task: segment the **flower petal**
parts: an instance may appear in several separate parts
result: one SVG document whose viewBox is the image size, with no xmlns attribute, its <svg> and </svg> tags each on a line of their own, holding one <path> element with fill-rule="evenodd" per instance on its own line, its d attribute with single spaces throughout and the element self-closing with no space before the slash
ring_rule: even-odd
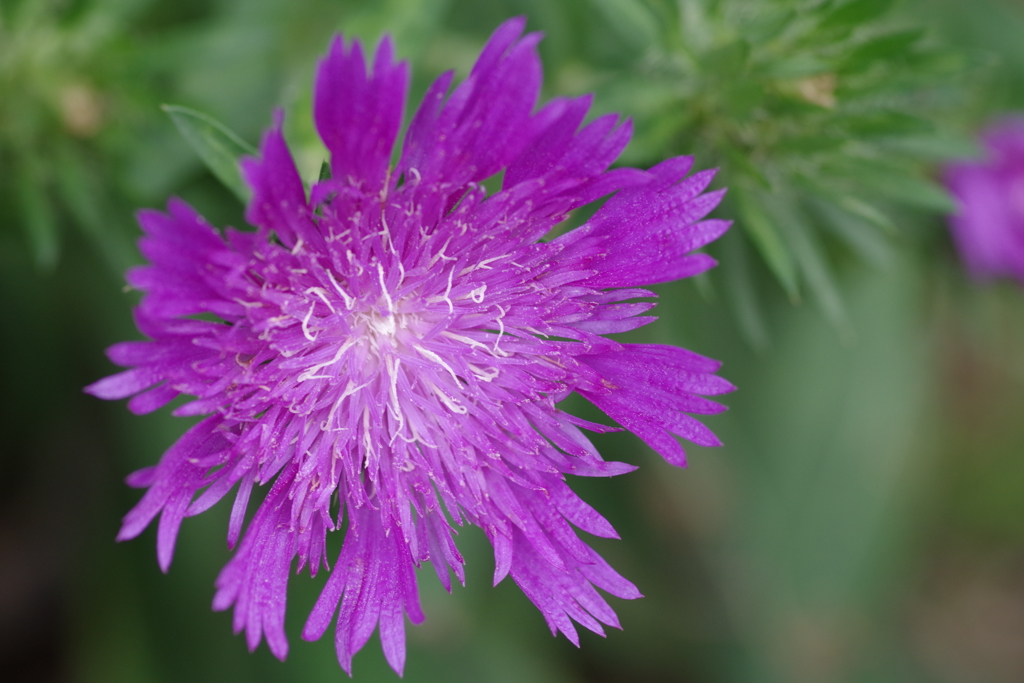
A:
<svg viewBox="0 0 1024 683">
<path fill-rule="evenodd" d="M 316 640 L 325 632 L 334 613 L 338 610 L 335 641 L 338 659 L 342 668 L 351 675 L 353 656 L 364 646 L 379 621 L 383 649 L 390 665 L 400 676 L 404 665 L 404 625 L 402 619 L 403 610 L 415 624 L 423 621 L 413 569 L 413 562 L 400 530 L 392 529 L 386 534 L 378 510 L 349 507 L 350 521 L 341 553 L 322 593 L 310 614 L 302 634 L 305 640 Z"/>
<path fill-rule="evenodd" d="M 461 197 L 467 184 L 490 177 L 516 159 L 531 140 L 523 131 L 530 128 L 530 116 L 539 95 L 542 71 L 536 48 L 540 35 L 531 34 L 517 41 L 525 25 L 525 18 L 507 20 L 492 35 L 468 78 L 459 85 L 442 106 L 441 99 L 451 80 L 450 74 L 444 75 L 432 86 L 412 121 L 407 133 L 399 172 L 407 178 L 416 177 L 435 194 L 436 206 L 427 216 L 439 216 L 454 204 L 451 198 Z M 447 188 L 438 196 L 440 182 Z"/>
<path fill-rule="evenodd" d="M 288 492 L 296 467 L 292 467 L 277 480 L 253 519 L 247 532 L 234 556 L 222 570 L 215 583 L 217 590 L 213 602 L 213 610 L 223 611 L 234 605 L 233 627 L 236 634 L 245 629 L 248 649 L 254 651 L 265 633 L 270 651 L 280 660 L 285 660 L 289 648 L 284 629 L 284 621 L 289 570 L 295 555 L 295 532 L 291 523 L 291 508 Z"/>
<path fill-rule="evenodd" d="M 581 361 L 599 372 L 608 388 L 603 392 L 580 390 L 581 394 L 612 418 L 634 433 L 673 465 L 686 466 L 685 451 L 669 432 L 681 436 L 700 445 L 717 446 L 721 443 L 706 427 L 685 413 L 713 414 L 725 409 L 720 404 L 700 398 L 697 394 L 714 395 L 732 390 L 733 386 L 713 373 L 719 363 L 680 348 L 660 345 L 629 344 L 619 352 L 579 357 Z"/>
<path fill-rule="evenodd" d="M 566 259 L 579 258 L 581 264 L 598 271 L 584 283 L 595 288 L 628 287 L 666 282 L 694 275 L 713 266 L 716 262 L 705 254 L 686 255 L 720 236 L 730 227 L 731 221 L 715 220 L 699 221 L 720 202 L 724 189 L 700 195 L 715 174 L 706 170 L 676 184 L 680 168 L 689 169 L 689 158 L 680 158 L 677 164 L 664 163 L 650 170 L 655 179 L 646 185 L 622 190 L 602 207 L 588 224 L 561 237 L 560 241 L 567 247 Z"/>
<path fill-rule="evenodd" d="M 379 191 L 385 180 L 392 149 L 401 124 L 409 78 L 407 62 L 393 63 L 394 49 L 390 36 L 385 36 L 378 47 L 371 75 L 367 75 L 360 41 L 352 41 L 346 53 L 344 39 L 338 35 L 332 43 L 328 55 L 320 62 L 317 72 L 314 99 L 314 119 L 319 133 L 331 154 L 331 169 L 333 178 L 361 186 L 369 193 Z"/>
<path fill-rule="evenodd" d="M 246 221 L 276 235 L 289 248 L 294 248 L 300 239 L 307 243 L 318 244 L 318 232 L 311 221 L 304 188 L 293 159 L 282 135 L 283 112 L 277 111 L 274 118 L 274 125 L 263 137 L 259 158 L 243 158 L 240 163 L 243 175 L 253 190 L 253 196 L 246 211 Z"/>
</svg>

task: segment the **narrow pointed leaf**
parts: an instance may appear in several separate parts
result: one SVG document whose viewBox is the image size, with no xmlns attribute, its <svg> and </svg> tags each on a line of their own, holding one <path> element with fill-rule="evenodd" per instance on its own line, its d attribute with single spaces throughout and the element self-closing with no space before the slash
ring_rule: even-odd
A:
<svg viewBox="0 0 1024 683">
<path fill-rule="evenodd" d="M 741 333 L 749 345 L 756 351 L 764 351 L 771 345 L 763 313 L 752 278 L 752 271 L 747 243 L 738 231 L 729 231 L 723 238 L 723 248 L 725 252 L 722 265 L 729 302 Z"/>
<path fill-rule="evenodd" d="M 955 212 L 955 204 L 945 189 L 936 182 L 916 174 L 900 165 L 886 162 L 863 159 L 848 158 L 832 166 L 835 173 L 852 179 L 864 186 L 891 200 L 905 205 L 946 214 Z"/>
<path fill-rule="evenodd" d="M 817 181 L 806 175 L 799 175 L 794 178 L 798 187 L 807 191 L 814 197 L 836 205 L 846 212 L 879 228 L 891 237 L 897 233 L 897 228 L 894 222 L 884 213 L 873 205 L 857 197 L 850 195 L 848 191 L 829 187 Z"/>
<path fill-rule="evenodd" d="M 824 16 L 818 26 L 821 29 L 854 26 L 865 23 L 885 13 L 892 4 L 892 0 L 853 0 L 832 9 L 830 5 L 823 5 L 828 8 L 828 13 Z"/>
<path fill-rule="evenodd" d="M 876 227 L 856 215 L 844 210 L 834 203 L 815 197 L 808 200 L 811 207 L 821 218 L 822 225 L 828 228 L 866 262 L 878 267 L 885 267 L 891 264 L 895 258 L 893 247 L 890 242 Z"/>
<path fill-rule="evenodd" d="M 739 186 L 730 189 L 735 199 L 741 220 L 740 223 L 751 238 L 764 259 L 791 299 L 795 301 L 799 299 L 798 276 L 792 256 L 780 237 L 778 231 L 772 221 L 764 211 L 755 193 Z"/>
<path fill-rule="evenodd" d="M 221 123 L 204 113 L 177 105 L 162 105 L 162 109 L 168 114 L 179 130 L 214 175 L 244 203 L 248 203 L 252 192 L 242 179 L 238 163 L 242 155 L 258 155 L 258 151 Z"/>
<path fill-rule="evenodd" d="M 958 137 L 938 135 L 924 136 L 915 136 L 911 135 L 886 140 L 881 143 L 884 148 L 896 153 L 927 161 L 944 161 L 963 158 L 977 158 L 981 154 L 976 142 L 965 137 Z"/>
<path fill-rule="evenodd" d="M 875 61 L 895 58 L 907 54 L 909 48 L 921 38 L 924 33 L 923 29 L 913 29 L 884 35 L 876 37 L 856 47 L 851 54 L 844 59 L 841 67 L 841 71 L 854 71 L 865 68 Z"/>
<path fill-rule="evenodd" d="M 605 17 L 613 31 L 632 47 L 641 50 L 647 49 L 656 42 L 658 31 L 658 25 L 650 10 L 637 0 L 594 0 L 595 7 Z"/>
<path fill-rule="evenodd" d="M 853 330 L 838 288 L 834 281 L 828 261 L 801 208 L 791 194 L 784 192 L 778 192 L 772 196 L 766 207 L 770 214 L 783 229 L 786 241 L 792 250 L 801 275 L 826 317 L 835 327 L 844 341 L 849 342 L 853 340 Z"/>
<path fill-rule="evenodd" d="M 97 178 L 84 155 L 71 144 L 64 144 L 58 148 L 56 156 L 58 160 L 56 179 L 57 185 L 63 204 L 68 210 L 76 225 L 97 247 L 113 271 L 119 275 L 136 262 L 137 258 L 125 231 L 119 230 L 120 225 L 103 204 L 102 180 Z"/>
<path fill-rule="evenodd" d="M 48 270 L 56 265 L 59 247 L 56 218 L 53 211 L 51 199 L 47 195 L 47 185 L 44 172 L 39 162 L 27 157 L 23 157 L 15 177 L 15 191 L 20 211 L 22 222 L 31 246 L 37 266 Z"/>
</svg>

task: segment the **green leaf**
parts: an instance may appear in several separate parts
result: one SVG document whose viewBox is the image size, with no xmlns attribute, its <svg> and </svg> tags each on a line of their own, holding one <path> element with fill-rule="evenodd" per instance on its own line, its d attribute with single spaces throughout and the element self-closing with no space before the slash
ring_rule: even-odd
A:
<svg viewBox="0 0 1024 683">
<path fill-rule="evenodd" d="M 771 188 L 770 182 L 760 169 L 752 162 L 748 153 L 744 153 L 728 140 L 721 140 L 717 146 L 721 152 L 723 152 L 729 164 L 731 173 L 744 174 L 755 181 L 759 186 L 767 190 Z"/>
<path fill-rule="evenodd" d="M 645 50 L 657 42 L 658 32 L 658 25 L 650 11 L 639 0 L 593 0 L 593 3 L 604 16 L 612 30 L 631 46 L 638 50 Z"/>
<path fill-rule="evenodd" d="M 752 111 L 764 102 L 765 96 L 765 89 L 761 84 L 751 79 L 740 79 L 735 83 L 722 89 L 722 99 L 724 108 L 733 118 L 742 120 L 749 118 Z"/>
<path fill-rule="evenodd" d="M 779 57 L 760 65 L 759 72 L 769 76 L 781 79 L 796 79 L 819 74 L 830 71 L 832 67 L 831 63 L 810 54 L 794 54 L 796 55 Z"/>
<path fill-rule="evenodd" d="M 764 7 L 745 20 L 741 18 L 740 31 L 746 40 L 754 44 L 762 44 L 770 41 L 786 30 L 798 15 L 792 8 L 773 7 L 765 3 Z"/>
<path fill-rule="evenodd" d="M 945 189 L 934 181 L 918 176 L 899 166 L 879 161 L 848 158 L 833 166 L 836 172 L 851 178 L 881 195 L 902 204 L 941 213 L 952 213 L 955 209 L 955 204 Z"/>
<path fill-rule="evenodd" d="M 782 139 L 777 145 L 776 149 L 782 152 L 796 153 L 802 155 L 814 154 L 837 149 L 846 143 L 848 139 L 842 136 L 825 133 L 812 133 Z"/>
<path fill-rule="evenodd" d="M 77 225 L 88 238 L 92 240 L 118 277 L 131 265 L 138 259 L 124 232 L 119 230 L 120 222 L 112 219 L 103 203 L 102 183 L 82 153 L 69 141 L 57 148 L 57 185 L 63 202 Z"/>
<path fill-rule="evenodd" d="M 852 341 L 853 330 L 838 288 L 833 280 L 829 264 L 801 208 L 794 197 L 786 191 L 778 191 L 768 198 L 766 209 L 785 232 L 786 242 L 791 248 L 804 280 L 811 291 L 827 319 L 836 327 L 844 341 Z"/>
<path fill-rule="evenodd" d="M 981 154 L 977 143 L 970 139 L 958 137 L 947 137 L 942 135 L 920 136 L 911 135 L 892 138 L 876 143 L 888 150 L 900 154 L 927 161 L 941 161 L 964 158 L 976 158 Z"/>
<path fill-rule="evenodd" d="M 897 55 L 907 52 L 908 48 L 916 42 L 925 32 L 921 29 L 912 29 L 879 36 L 863 43 L 856 47 L 841 63 L 840 70 L 848 72 L 862 69 L 879 60 L 890 59 Z"/>
<path fill-rule="evenodd" d="M 799 292 L 797 272 L 790 253 L 781 239 L 773 222 L 764 211 L 761 198 L 758 193 L 738 185 L 730 189 L 739 212 L 740 224 L 751 238 L 771 270 L 793 301 L 799 300 Z"/>
<path fill-rule="evenodd" d="M 894 252 L 890 243 L 875 226 L 831 202 L 816 198 L 809 198 L 810 206 L 821 216 L 823 224 L 830 229 L 858 255 L 865 261 L 877 267 L 886 267 L 895 260 Z"/>
<path fill-rule="evenodd" d="M 818 24 L 818 29 L 826 29 L 858 26 L 884 14 L 892 4 L 893 0 L 853 0 L 828 11 Z"/>
<path fill-rule="evenodd" d="M 833 189 L 805 175 L 798 175 L 793 178 L 797 185 L 823 201 L 837 205 L 845 211 L 879 228 L 891 236 L 897 233 L 896 226 L 889 217 L 872 205 L 850 194 L 846 190 Z"/>
<path fill-rule="evenodd" d="M 940 185 L 928 179 L 909 175 L 896 175 L 888 179 L 877 177 L 873 179 L 876 190 L 894 200 L 909 205 L 945 214 L 953 213 L 956 209 L 956 204 L 945 189 Z"/>
<path fill-rule="evenodd" d="M 737 40 L 713 50 L 706 55 L 702 62 L 702 67 L 705 73 L 713 75 L 716 81 L 729 82 L 738 77 L 746 68 L 750 55 L 750 44 L 744 40 Z"/>
<path fill-rule="evenodd" d="M 258 151 L 225 126 L 208 115 L 182 106 L 165 104 L 161 107 L 170 117 L 182 135 L 197 153 L 212 173 L 246 205 L 251 197 L 251 191 L 242 179 L 238 163 L 240 157 L 244 155 L 257 155 Z"/>
<path fill-rule="evenodd" d="M 864 201 L 849 195 L 839 197 L 837 204 L 842 208 L 853 215 L 863 219 L 880 228 L 891 235 L 897 234 L 897 228 L 895 224 L 889 217 L 872 205 Z"/>
<path fill-rule="evenodd" d="M 32 248 L 37 266 L 47 270 L 52 269 L 56 264 L 59 246 L 56 218 L 53 211 L 51 199 L 48 195 L 45 173 L 39 162 L 32 157 L 24 156 L 19 161 L 18 168 L 14 178 L 15 192 L 24 228 Z"/>
<path fill-rule="evenodd" d="M 771 345 L 765 320 L 753 281 L 748 246 L 738 231 L 731 230 L 722 237 L 723 254 L 722 269 L 726 282 L 726 289 L 733 312 L 742 335 L 754 350 L 763 351 Z"/>
<path fill-rule="evenodd" d="M 693 283 L 702 299 L 708 303 L 713 303 L 717 298 L 715 289 L 708 271 L 696 275 L 692 279 Z"/>
<path fill-rule="evenodd" d="M 839 123 L 854 137 L 888 137 L 911 134 L 931 133 L 934 129 L 934 124 L 927 120 L 901 112 L 889 110 L 876 112 L 864 115 L 847 117 Z"/>
</svg>

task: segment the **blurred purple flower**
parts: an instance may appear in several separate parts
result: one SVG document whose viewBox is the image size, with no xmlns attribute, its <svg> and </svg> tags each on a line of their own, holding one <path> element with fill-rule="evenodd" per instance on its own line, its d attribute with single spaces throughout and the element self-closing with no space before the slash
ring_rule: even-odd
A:
<svg viewBox="0 0 1024 683">
<path fill-rule="evenodd" d="M 985 154 L 982 161 L 961 161 L 946 167 L 945 181 L 957 201 L 958 210 L 950 219 L 953 236 L 966 265 L 973 275 L 979 278 L 1010 276 L 1024 283 L 1024 118 L 1004 120 L 989 127 L 981 136 Z"/>
<path fill-rule="evenodd" d="M 575 390 L 674 464 L 686 463 L 675 434 L 702 445 L 718 445 L 716 437 L 687 413 L 716 414 L 724 407 L 699 396 L 728 392 L 732 385 L 714 374 L 720 363 L 673 346 L 619 343 L 600 335 L 631 330 L 654 320 L 640 315 L 655 304 L 629 301 L 654 295 L 636 287 L 695 275 L 715 265 L 709 255 L 689 253 L 723 234 L 727 220 L 700 220 L 719 203 L 723 190 L 703 194 L 714 172 L 689 173 L 691 158 L 673 158 L 646 172 L 629 168 L 606 170 L 630 139 L 631 127 L 609 114 L 582 126 L 591 98 L 556 99 L 533 113 L 541 81 L 537 33 L 520 38 L 525 20 L 513 18 L 495 31 L 468 78 L 448 96 L 451 72 L 434 82 L 410 125 L 398 165 L 388 166 L 403 113 L 409 66 L 394 62 L 392 43 L 385 38 L 368 73 L 359 43 L 336 39 L 317 70 L 315 124 L 331 154 L 331 178 L 316 183 L 307 196 L 281 132 L 281 116 L 262 141 L 261 157 L 243 160 L 243 173 L 255 193 L 245 215 L 258 231 L 220 234 L 183 201 L 171 199 L 167 213 L 143 210 L 141 250 L 152 264 L 129 271 L 128 282 L 146 293 L 135 313 L 139 330 L 153 340 L 117 343 L 108 356 L 129 369 L 86 388 L 102 399 L 128 398 L 133 413 L 149 413 L 184 393 L 198 398 L 175 409 L 175 416 L 207 415 L 166 452 L 158 465 L 133 473 L 128 484 L 149 489 L 125 520 L 118 539 L 134 538 L 158 515 L 158 563 L 167 571 L 182 518 L 206 511 L 238 483 L 227 539 L 237 550 L 216 581 L 215 609 L 234 607 L 234 625 L 255 649 L 264 633 L 274 655 L 285 658 L 284 611 L 290 566 L 327 567 L 325 533 L 345 528 L 343 549 L 301 635 L 317 640 L 335 616 L 338 659 L 345 671 L 378 624 L 385 656 L 398 673 L 405 663 L 403 610 L 415 624 L 423 620 L 413 569 L 429 559 L 446 590 L 465 574 L 452 527 L 468 521 L 483 529 L 495 550 L 495 584 L 510 574 L 551 626 L 579 644 L 572 620 L 603 635 L 601 623 L 618 627 L 617 617 L 594 586 L 625 599 L 641 594 L 577 537 L 570 524 L 599 537 L 617 537 L 609 523 L 568 488 L 563 475 L 610 476 L 633 470 L 631 465 L 603 461 L 580 428 L 603 433 L 613 429 L 565 413 L 555 405 Z M 587 224 L 548 241 L 542 239 L 574 209 L 615 192 Z M 273 482 L 243 535 L 243 522 L 252 487 Z M 503 171 L 502 189 L 490 196 L 480 182 Z"/>
</svg>

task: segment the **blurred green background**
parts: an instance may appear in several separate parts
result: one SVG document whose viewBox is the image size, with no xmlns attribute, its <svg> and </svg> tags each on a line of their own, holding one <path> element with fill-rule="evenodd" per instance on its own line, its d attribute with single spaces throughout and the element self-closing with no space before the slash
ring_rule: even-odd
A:
<svg viewBox="0 0 1024 683">
<path fill-rule="evenodd" d="M 155 461 L 187 426 L 164 411 L 143 418 L 81 394 L 81 387 L 112 371 L 101 350 L 136 335 L 129 313 L 138 293 L 123 291 L 123 268 L 139 261 L 133 212 L 181 195 L 216 225 L 243 224 L 241 205 L 203 166 L 158 105 L 171 102 L 205 111 L 254 144 L 276 105 L 288 111 L 287 133 L 309 178 L 324 158 L 309 121 L 311 79 L 316 60 L 337 30 L 370 42 L 389 31 L 413 66 L 412 103 L 443 69 L 465 74 L 490 31 L 507 17 L 525 13 L 531 30 L 544 30 L 545 96 L 597 92 L 596 109 L 634 117 L 638 133 L 622 162 L 645 167 L 673 154 L 696 153 L 698 167 L 721 166 L 717 185 L 732 188 L 719 214 L 738 223 L 711 251 L 723 262 L 710 276 L 660 287 L 659 321 L 632 338 L 681 345 L 725 361 L 722 374 L 738 386 L 727 413 L 707 420 L 726 447 L 689 450 L 690 468 L 675 470 L 628 434 L 594 437 L 606 458 L 640 464 L 640 471 L 614 479 L 570 482 L 619 529 L 624 540 L 593 543 L 647 598 L 613 602 L 625 628 L 604 640 L 585 632 L 581 649 L 549 634 L 540 615 L 509 580 L 491 589 L 492 558 L 482 532 L 467 528 L 458 539 L 467 560 L 467 586 L 447 597 L 427 568 L 420 577 L 426 624 L 410 628 L 406 680 L 488 683 L 652 681 L 826 683 L 834 681 L 1017 682 L 1024 680 L 1024 296 L 1018 283 L 972 283 L 953 252 L 943 219 L 950 203 L 935 181 L 943 159 L 972 152 L 972 134 L 994 115 L 1024 108 L 1024 2 L 1004 0 L 852 0 L 48 0 L 0 0 L 0 678 L 6 681 L 154 682 L 316 681 L 341 680 L 330 637 L 309 645 L 297 635 L 324 579 L 293 578 L 288 612 L 292 651 L 284 664 L 230 634 L 230 615 L 209 611 L 213 580 L 226 559 L 224 506 L 185 523 L 170 574 L 158 572 L 152 529 L 131 543 L 113 543 L 120 518 L 140 496 L 120 483 L 127 473 Z M 354 662 L 357 681 L 392 681 L 375 636 Z"/>
</svg>

